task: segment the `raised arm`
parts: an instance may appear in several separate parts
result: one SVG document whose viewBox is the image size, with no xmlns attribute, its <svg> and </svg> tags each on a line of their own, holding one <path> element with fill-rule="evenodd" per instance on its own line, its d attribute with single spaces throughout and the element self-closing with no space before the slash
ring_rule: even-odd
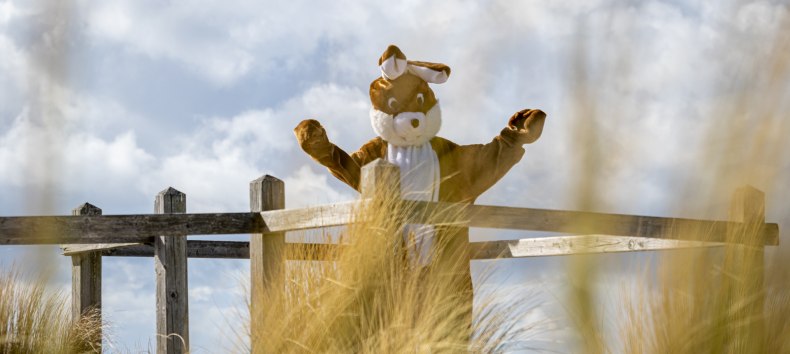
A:
<svg viewBox="0 0 790 354">
<path fill-rule="evenodd" d="M 383 156 L 383 144 L 380 139 L 373 139 L 357 151 L 350 155 L 334 144 L 329 141 L 325 130 L 317 120 L 309 119 L 301 122 L 294 130 L 297 139 L 303 150 L 315 160 L 327 168 L 333 175 L 353 188 L 359 190 L 360 175 L 361 167 L 375 159 Z"/>
<path fill-rule="evenodd" d="M 512 115 L 506 127 L 489 144 L 480 144 L 459 146 L 457 150 L 460 173 L 465 175 L 471 189 L 470 192 L 475 198 L 491 187 L 500 179 L 520 160 L 524 153 L 523 145 L 535 142 L 541 135 L 546 118 L 546 114 L 540 110 L 526 109 Z"/>
</svg>

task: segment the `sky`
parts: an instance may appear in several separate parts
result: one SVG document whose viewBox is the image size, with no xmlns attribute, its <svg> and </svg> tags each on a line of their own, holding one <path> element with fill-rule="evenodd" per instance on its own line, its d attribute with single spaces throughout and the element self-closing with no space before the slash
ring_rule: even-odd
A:
<svg viewBox="0 0 790 354">
<path fill-rule="evenodd" d="M 287 208 L 350 200 L 357 195 L 301 151 L 291 130 L 303 119 L 319 119 L 333 142 L 350 152 L 375 136 L 369 122 L 368 86 L 380 73 L 376 62 L 388 44 L 397 44 L 409 59 L 447 63 L 453 71 L 447 83 L 432 86 L 443 108 L 443 124 L 439 135 L 460 144 L 487 143 L 504 127 L 511 114 L 525 108 L 540 108 L 549 115 L 542 138 L 526 148 L 524 159 L 476 202 L 483 204 L 556 209 L 579 209 L 576 186 L 586 177 L 579 161 L 594 152 L 603 157 L 595 167 L 597 211 L 666 216 L 726 218 L 728 195 L 711 195 L 712 185 L 733 187 L 748 183 L 767 192 L 768 220 L 788 226 L 790 208 L 781 202 L 790 194 L 790 175 L 790 159 L 778 153 L 755 161 L 757 169 L 771 165 L 772 178 L 752 178 L 720 172 L 743 168 L 737 163 L 709 171 L 698 169 L 701 149 L 715 156 L 731 152 L 703 134 L 723 123 L 718 113 L 747 109 L 732 97 L 740 91 L 777 98 L 780 108 L 787 108 L 787 81 L 770 91 L 769 74 L 751 64 L 775 54 L 775 32 L 789 16 L 787 1 L 499 1 L 389 2 L 384 5 L 369 1 L 131 1 L 0 1 L 0 216 L 69 214 L 79 203 L 90 202 L 109 214 L 152 213 L 154 195 L 170 186 L 186 193 L 188 212 L 249 211 L 248 182 L 268 173 L 285 181 Z M 194 352 L 232 351 L 243 311 L 248 261 L 189 260 L 190 328 Z M 153 260 L 104 258 L 103 306 L 118 348 L 148 348 L 154 341 L 154 285 Z M 472 265 L 475 270 L 493 267 L 491 285 L 508 294 L 527 286 L 549 300 L 561 286 L 562 261 L 543 258 Z M 0 246 L 0 265 L 6 268 L 15 263 L 38 268 L 42 262 L 57 269 L 56 283 L 68 289 L 70 262 L 53 247 Z M 525 237 L 523 233 L 476 230 L 472 240 Z M 600 135 L 592 149 L 578 134 L 580 127 L 590 127 Z M 746 113 L 747 126 L 761 116 Z M 613 258 L 638 263 L 630 255 Z M 577 104 L 586 98 L 592 107 Z M 562 350 L 562 343 L 546 344 Z"/>
</svg>

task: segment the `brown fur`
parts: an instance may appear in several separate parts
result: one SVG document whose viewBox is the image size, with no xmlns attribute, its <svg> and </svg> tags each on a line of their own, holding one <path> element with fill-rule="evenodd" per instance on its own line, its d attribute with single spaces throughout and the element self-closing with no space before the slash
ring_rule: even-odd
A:
<svg viewBox="0 0 790 354">
<path fill-rule="evenodd" d="M 428 112 L 437 102 L 433 92 L 425 81 L 414 75 L 406 73 L 394 80 L 388 80 L 383 78 L 379 78 L 373 81 L 370 86 L 370 96 L 373 107 L 386 113 L 394 115 L 401 112 Z M 389 102 L 389 98 L 395 98 L 397 101 L 397 107 L 390 107 Z M 422 104 L 415 99 L 418 93 L 423 93 L 423 99 Z"/>
<path fill-rule="evenodd" d="M 459 145 L 438 136 L 429 141 L 438 158 L 440 170 L 439 201 L 471 203 L 500 179 L 519 161 L 525 152 L 522 145 L 536 141 L 541 135 L 546 116 L 543 111 L 526 109 L 512 115 L 506 127 L 488 144 Z M 380 137 L 374 138 L 352 153 L 347 153 L 329 140 L 324 129 L 318 121 L 310 119 L 301 122 L 294 131 L 301 148 L 318 162 L 329 169 L 333 175 L 356 190 L 360 188 L 361 168 L 376 159 L 387 157 L 388 143 Z M 393 79 L 381 78 L 374 80 L 370 87 L 370 97 L 374 108 L 394 116 L 402 112 L 426 112 L 436 104 L 436 99 L 427 82 L 420 77 L 407 72 Z M 450 226 L 437 226 L 437 238 L 442 246 L 432 264 L 444 274 L 454 277 L 465 291 L 458 296 L 467 298 L 460 304 L 466 304 L 462 321 L 466 322 L 471 334 L 472 322 L 472 283 L 468 262 L 470 255 L 468 244 L 468 230 L 462 227 Z M 443 64 L 439 64 L 409 61 L 409 65 L 423 66 L 435 71 L 442 71 L 449 76 L 450 68 Z M 381 58 L 379 64 L 392 56 L 405 60 L 405 55 L 395 46 L 389 46 Z M 417 97 L 422 93 L 422 103 Z M 393 97 L 398 103 L 390 102 Z"/>
<path fill-rule="evenodd" d="M 379 65 L 381 65 L 385 60 L 394 55 L 397 59 L 406 59 L 405 55 L 397 46 L 393 45 L 389 45 L 388 47 L 382 55 L 379 60 Z"/>
<path fill-rule="evenodd" d="M 546 116 L 541 110 L 522 110 L 511 117 L 507 126 L 489 144 L 459 145 L 440 137 L 434 137 L 430 142 L 439 159 L 441 180 L 439 188 L 439 200 L 446 202 L 460 202 L 473 203 L 478 196 L 492 186 L 520 160 L 524 153 L 523 144 L 532 143 L 540 137 Z M 328 168 L 333 175 L 353 188 L 359 191 L 361 167 L 378 158 L 387 158 L 387 142 L 380 137 L 374 138 L 350 155 L 329 141 L 323 128 L 318 121 L 312 119 L 301 122 L 294 130 L 301 147 L 314 159 Z M 468 228 L 449 226 L 437 226 L 437 244 L 443 245 L 432 262 L 433 269 L 440 269 L 444 275 L 452 277 L 462 291 L 457 294 L 459 303 L 465 308 L 459 309 L 464 315 L 457 320 L 464 322 L 469 330 L 465 335 L 472 338 L 472 321 L 473 285 L 468 260 L 472 258 L 468 244 Z"/>
<path fill-rule="evenodd" d="M 462 202 L 473 203 L 476 198 L 492 186 L 500 179 L 520 160 L 524 153 L 523 144 L 532 143 L 540 137 L 546 116 L 542 111 L 528 109 L 516 113 L 510 118 L 508 126 L 488 144 L 459 145 L 440 137 L 433 137 L 431 144 L 439 160 L 442 179 L 439 190 L 439 200 L 449 202 Z M 359 190 L 360 175 L 361 167 L 378 158 L 386 158 L 387 142 L 379 137 L 372 139 L 358 150 L 350 155 L 329 141 L 324 129 L 318 121 L 310 119 L 302 122 L 294 129 L 301 148 L 318 162 L 327 167 L 333 175 L 353 188 Z"/>
</svg>

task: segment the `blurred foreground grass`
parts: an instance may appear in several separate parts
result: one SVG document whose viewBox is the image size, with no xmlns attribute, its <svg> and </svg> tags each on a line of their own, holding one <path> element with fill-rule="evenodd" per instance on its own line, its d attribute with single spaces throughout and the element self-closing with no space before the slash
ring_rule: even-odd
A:
<svg viewBox="0 0 790 354">
<path fill-rule="evenodd" d="M 74 353 L 90 351 L 96 346 L 89 341 L 102 327 L 100 317 L 93 313 L 86 314 L 79 322 L 73 323 L 71 319 L 70 299 L 64 294 L 48 287 L 48 280 L 43 276 L 33 276 L 21 273 L 13 267 L 0 273 L 0 353 L 6 354 L 17 353 Z"/>
<path fill-rule="evenodd" d="M 327 254 L 316 254 L 310 246 L 293 248 L 290 257 L 297 259 L 312 258 L 318 261 L 294 262 L 281 274 L 272 275 L 263 294 L 265 308 L 253 312 L 253 317 L 260 318 L 262 326 L 251 335 L 253 348 L 266 353 L 351 353 L 466 352 L 503 352 L 517 338 L 522 337 L 529 328 L 516 327 L 528 308 L 514 305 L 508 306 L 495 305 L 495 299 L 478 299 L 479 308 L 472 321 L 472 290 L 467 247 L 460 241 L 465 235 L 465 229 L 455 226 L 461 214 L 456 207 L 430 214 L 428 220 L 443 220 L 430 229 L 417 229 L 411 238 L 405 238 L 401 230 L 411 205 L 385 186 L 377 189 L 376 202 L 356 211 L 355 217 L 358 222 L 351 225 L 339 236 L 343 247 Z M 420 254 L 416 249 L 420 235 L 435 234 L 435 246 L 428 254 Z M 427 257 L 431 262 L 421 262 L 420 257 Z"/>
<path fill-rule="evenodd" d="M 323 256 L 337 259 L 337 263 L 301 262 L 270 283 L 261 317 L 264 324 L 260 333 L 252 333 L 252 344 L 265 352 L 351 352 L 376 353 L 425 352 L 497 352 L 509 350 L 509 342 L 531 335 L 532 327 L 520 320 L 527 309 L 517 306 L 493 307 L 494 300 L 483 299 L 473 322 L 469 301 L 471 294 L 467 265 L 458 255 L 464 251 L 445 238 L 445 247 L 431 256 L 441 261 L 441 267 L 416 267 L 399 241 L 403 213 L 391 212 L 408 207 L 386 196 L 378 207 L 360 211 L 366 221 L 351 227 L 344 236 L 345 251 Z M 767 251 L 768 258 L 744 256 L 761 251 L 753 245 L 729 245 L 718 251 L 689 250 L 660 253 L 658 262 L 633 272 L 635 287 L 600 290 L 601 268 L 592 257 L 568 257 L 568 275 L 573 284 L 563 299 L 580 341 L 568 351 L 594 353 L 790 353 L 790 256 L 785 248 Z M 736 186 L 751 183 L 765 192 L 770 206 L 780 205 L 788 195 L 788 174 L 790 111 L 790 26 L 786 15 L 775 30 L 775 37 L 766 42 L 767 51 L 751 53 L 749 61 L 734 63 L 729 80 L 722 80 L 709 90 L 718 91 L 721 102 L 705 111 L 712 125 L 691 134 L 694 140 L 678 159 L 686 162 L 691 182 L 663 191 L 672 195 L 671 215 L 720 215 Z M 590 43 L 579 41 L 568 85 L 574 90 L 567 95 L 575 111 L 567 118 L 574 121 L 575 160 L 562 162 L 575 165 L 578 179 L 572 187 L 579 209 L 604 210 L 609 208 L 607 171 L 619 161 L 629 161 L 628 155 L 642 137 L 620 142 L 620 149 L 612 149 L 605 128 L 618 125 L 640 113 L 599 106 L 601 88 L 622 86 L 622 82 L 607 82 L 607 78 L 624 78 L 623 71 L 638 67 L 627 61 L 628 48 L 606 47 L 592 52 Z M 0 272 L 0 353 L 64 353 L 88 350 L 85 341 L 101 323 L 71 324 L 68 298 L 46 288 L 47 278 L 29 278 L 12 269 Z M 42 119 L 41 126 L 56 132 L 63 123 L 57 121 L 58 95 L 43 85 L 40 97 L 51 98 L 31 114 Z M 55 45 L 56 52 L 40 65 L 46 77 L 58 79 L 65 75 L 66 50 Z M 58 172 L 59 146 L 32 146 L 31 151 L 50 149 L 33 169 Z M 596 75 L 590 75 L 588 59 L 608 52 L 625 57 L 613 67 L 596 68 Z M 615 319 L 599 310 L 597 302 L 602 296 L 623 298 Z M 734 238 L 755 239 L 756 230 L 745 228 Z M 782 241 L 787 244 L 788 216 L 782 215 Z M 706 239 L 704 231 L 685 232 L 687 238 Z M 764 281 L 756 281 L 754 274 L 765 262 Z M 40 200 L 46 211 L 54 201 Z M 761 307 L 758 315 L 746 308 Z M 49 196 L 55 193 L 40 192 L 38 196 Z M 310 248 L 295 251 L 310 253 Z"/>
<path fill-rule="evenodd" d="M 568 271 L 573 285 L 567 295 L 569 315 L 580 338 L 576 351 L 590 353 L 790 353 L 790 260 L 787 246 L 763 248 L 758 224 L 750 224 L 727 235 L 729 240 L 743 244 L 729 244 L 717 250 L 689 250 L 661 252 L 656 261 L 634 270 L 628 288 L 601 290 L 597 285 L 603 280 L 599 264 L 590 257 L 568 257 Z M 679 185 L 662 192 L 671 193 L 669 213 L 676 215 L 723 215 L 737 187 L 752 185 L 765 192 L 770 220 L 790 209 L 785 205 L 790 183 L 786 178 L 790 164 L 790 116 L 790 18 L 785 14 L 774 21 L 773 35 L 758 44 L 765 51 L 742 53 L 745 59 L 730 64 L 727 77 L 696 87 L 718 98 L 711 106 L 700 108 L 708 125 L 695 132 L 676 131 L 673 135 L 691 137 L 695 140 L 682 142 L 689 147 L 674 159 L 679 162 L 672 168 L 687 168 L 686 174 L 694 183 Z M 607 87 L 618 87 L 616 80 L 630 77 L 628 71 L 638 66 L 625 56 L 612 67 L 597 68 L 594 76 L 585 58 L 604 52 L 611 45 L 620 55 L 630 49 L 607 44 L 593 52 L 590 44 L 579 41 L 572 73 L 575 82 L 573 96 L 575 136 L 579 176 L 575 185 L 577 204 L 581 209 L 604 210 L 611 204 L 610 194 L 616 193 L 618 186 L 607 185 L 607 167 L 629 160 L 630 149 L 611 149 L 605 127 L 615 126 L 640 114 L 627 108 L 599 106 Z M 734 213 L 766 215 L 762 204 L 744 208 L 730 207 L 730 218 L 739 219 Z M 706 240 L 711 236 L 704 230 L 679 230 L 678 235 L 691 240 Z M 622 300 L 610 313 L 602 313 L 597 301 L 608 296 Z M 790 215 L 780 215 L 780 242 L 787 243 L 787 228 Z M 631 140 L 617 142 L 636 149 L 644 137 L 634 135 Z M 737 51 L 743 48 L 726 48 Z"/>
</svg>

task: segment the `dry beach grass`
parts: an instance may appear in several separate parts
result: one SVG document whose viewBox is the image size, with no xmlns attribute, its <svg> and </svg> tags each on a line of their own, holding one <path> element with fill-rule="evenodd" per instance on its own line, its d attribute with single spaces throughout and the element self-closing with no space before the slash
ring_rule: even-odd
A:
<svg viewBox="0 0 790 354">
<path fill-rule="evenodd" d="M 317 261 L 291 262 L 285 274 L 273 278 L 264 294 L 266 306 L 259 315 L 263 318 L 260 331 L 252 334 L 253 346 L 265 352 L 336 353 L 464 352 L 471 345 L 473 352 L 501 352 L 509 341 L 519 335 L 526 329 L 512 327 L 523 309 L 515 306 L 497 307 L 492 302 L 480 301 L 481 307 L 471 330 L 471 285 L 468 278 L 468 264 L 462 250 L 452 245 L 454 215 L 460 215 L 459 210 L 443 210 L 427 218 L 442 221 L 436 225 L 439 245 L 431 254 L 432 266 L 423 267 L 414 258 L 413 247 L 405 243 L 400 230 L 412 205 L 397 198 L 391 189 L 379 188 L 374 202 L 358 209 L 354 217 L 359 221 L 349 226 L 339 238 L 343 247 L 329 254 L 322 254 Z M 313 248 L 306 246 L 293 250 L 292 258 L 316 257 Z M 319 262 L 323 259 L 336 262 Z"/>
<path fill-rule="evenodd" d="M 463 257 L 434 254 L 433 259 L 443 259 L 441 267 L 417 268 L 402 245 L 400 228 L 410 205 L 383 192 L 378 204 L 357 212 L 360 221 L 342 232 L 343 248 L 328 254 L 314 255 L 314 247 L 295 248 L 295 258 L 309 257 L 317 261 L 290 262 L 286 272 L 272 279 L 264 293 L 266 307 L 259 314 L 264 325 L 251 335 L 252 345 L 264 352 L 325 353 L 480 352 L 506 352 L 514 341 L 548 334 L 522 319 L 533 305 L 513 304 L 498 306 L 496 299 L 478 299 L 471 330 L 469 300 L 472 294 L 461 269 L 468 266 Z M 624 288 L 599 289 L 603 270 L 596 257 L 568 257 L 567 274 L 572 285 L 562 299 L 578 339 L 567 351 L 593 353 L 790 353 L 790 247 L 767 247 L 764 260 L 756 239 L 760 230 L 752 224 L 727 236 L 744 244 L 730 244 L 717 249 L 667 251 L 652 255 L 657 260 L 631 272 L 633 283 Z M 790 118 L 790 25 L 786 19 L 778 25 L 766 52 L 755 53 L 748 62 L 733 63 L 731 80 L 716 83 L 722 102 L 705 112 L 714 124 L 689 135 L 694 141 L 680 158 L 691 182 L 673 187 L 668 214 L 725 217 L 732 192 L 742 184 L 752 184 L 766 192 L 768 221 L 779 222 L 782 242 L 787 244 L 790 216 L 775 214 L 790 210 L 786 205 L 790 182 L 786 179 L 790 158 Z M 615 67 L 602 69 L 592 78 L 585 58 L 601 54 L 580 40 L 568 80 L 575 113 L 566 118 L 573 120 L 576 159 L 562 162 L 575 165 L 577 180 L 571 185 L 580 210 L 606 210 L 612 203 L 603 193 L 609 188 L 605 171 L 615 171 L 618 161 L 626 161 L 641 138 L 610 144 L 600 122 L 605 117 L 608 127 L 632 118 L 640 112 L 601 107 L 598 88 L 607 86 L 606 78 L 628 78 L 635 65 L 624 59 Z M 69 353 L 91 350 L 86 340 L 104 325 L 89 315 L 84 323 L 70 323 L 70 301 L 62 294 L 49 290 L 47 277 L 30 277 L 13 269 L 0 272 L 0 353 Z M 599 300 L 610 296 L 621 300 L 619 307 L 602 314 Z M 708 237 L 704 230 L 683 230 L 683 237 L 704 240 Z M 43 170 L 58 168 L 56 158 L 42 161 Z M 51 64 L 56 77 L 63 69 L 56 57 Z M 447 210 L 440 217 L 452 220 L 459 210 Z M 629 48 L 603 47 L 613 53 L 627 52 Z M 57 121 L 44 124 L 48 129 L 58 130 Z M 239 352 L 251 350 L 239 344 Z M 39 201 L 46 208 L 52 201 Z"/>
<path fill-rule="evenodd" d="M 46 278 L 42 276 L 32 276 L 20 272 L 13 267 L 0 273 L 0 353 L 6 354 L 25 353 L 73 353 L 91 351 L 95 344 L 90 342 L 90 338 L 95 338 L 96 331 L 102 328 L 101 320 L 94 313 L 86 314 L 77 324 L 71 321 L 70 301 L 64 293 L 51 289 Z"/>
</svg>

